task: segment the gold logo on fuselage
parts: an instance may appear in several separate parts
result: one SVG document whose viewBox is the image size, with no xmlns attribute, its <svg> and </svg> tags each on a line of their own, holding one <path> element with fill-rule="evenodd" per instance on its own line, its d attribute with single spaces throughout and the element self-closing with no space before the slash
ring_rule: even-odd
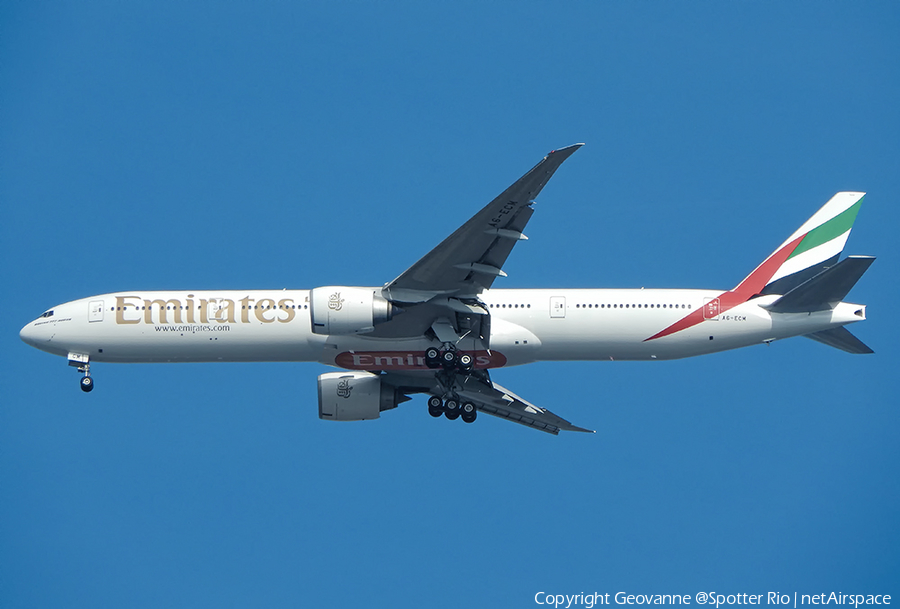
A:
<svg viewBox="0 0 900 609">
<path fill-rule="evenodd" d="M 254 321 L 262 323 L 288 323 L 295 318 L 294 300 L 290 298 L 276 300 L 269 298 L 254 299 L 248 296 L 236 301 L 225 298 L 211 298 L 194 300 L 194 294 L 188 294 L 184 300 L 179 298 L 161 299 L 145 299 L 138 295 L 117 296 L 115 310 L 117 324 L 181 324 L 238 323 L 238 311 L 240 323 L 251 323 L 251 313 Z"/>
</svg>

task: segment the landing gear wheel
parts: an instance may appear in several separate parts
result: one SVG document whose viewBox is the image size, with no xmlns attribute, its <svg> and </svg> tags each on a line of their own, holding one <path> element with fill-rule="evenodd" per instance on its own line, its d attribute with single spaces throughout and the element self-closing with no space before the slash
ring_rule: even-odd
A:
<svg viewBox="0 0 900 609">
<path fill-rule="evenodd" d="M 462 420 L 467 423 L 472 423 L 476 420 L 477 416 L 477 411 L 469 414 L 463 413 L 461 416 Z"/>
<path fill-rule="evenodd" d="M 434 347 L 429 347 L 425 352 L 425 363 L 428 368 L 437 368 L 441 366 L 440 355 L 440 350 Z"/>
<path fill-rule="evenodd" d="M 449 397 L 444 403 L 444 413 L 449 420 L 454 420 L 460 416 L 459 402 L 457 398 L 453 397 Z"/>
<path fill-rule="evenodd" d="M 441 353 L 441 362 L 444 368 L 449 370 L 456 366 L 457 359 L 457 355 L 455 351 L 451 350 L 446 350 Z"/>
<path fill-rule="evenodd" d="M 457 362 L 457 366 L 460 371 L 465 373 L 469 372 L 473 369 L 474 365 L 474 359 L 472 355 L 468 353 L 463 353 L 459 355 Z"/>
<path fill-rule="evenodd" d="M 462 403 L 461 412 L 461 416 L 464 422 L 469 423 L 474 422 L 477 416 L 477 411 L 476 407 L 473 403 L 469 402 Z"/>
<path fill-rule="evenodd" d="M 429 414 L 433 417 L 439 417 L 444 413 L 443 404 L 443 400 L 436 396 L 431 396 L 428 400 L 428 410 Z"/>
<path fill-rule="evenodd" d="M 80 386 L 83 392 L 90 392 L 94 388 L 94 384 L 92 378 L 88 376 L 84 376 L 80 382 Z"/>
</svg>

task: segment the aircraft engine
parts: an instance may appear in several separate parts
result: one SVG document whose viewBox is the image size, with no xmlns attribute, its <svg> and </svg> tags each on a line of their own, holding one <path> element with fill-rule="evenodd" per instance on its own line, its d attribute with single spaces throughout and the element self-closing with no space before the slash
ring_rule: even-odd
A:
<svg viewBox="0 0 900 609">
<path fill-rule="evenodd" d="M 379 375 L 361 371 L 346 371 L 344 372 L 326 373 L 318 377 L 319 418 L 327 420 L 349 421 L 378 419 L 381 411 L 395 408 L 398 404 L 410 399 L 395 388 L 382 382 Z"/>
<path fill-rule="evenodd" d="M 374 330 L 375 325 L 388 321 L 394 316 L 394 306 L 380 295 L 380 289 L 353 287 L 329 286 L 316 288 L 311 291 L 310 302 L 312 333 L 324 335 L 341 335 L 366 333 Z"/>
</svg>

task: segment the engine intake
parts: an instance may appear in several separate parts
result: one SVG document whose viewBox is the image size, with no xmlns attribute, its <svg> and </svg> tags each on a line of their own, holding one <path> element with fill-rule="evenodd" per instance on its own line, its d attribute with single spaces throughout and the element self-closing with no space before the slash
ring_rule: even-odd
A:
<svg viewBox="0 0 900 609">
<path fill-rule="evenodd" d="M 398 404 L 409 399 L 394 387 L 383 383 L 379 375 L 361 371 L 348 371 L 322 374 L 318 378 L 319 418 L 327 420 L 348 421 L 378 419 L 381 411 L 396 408 Z"/>
<path fill-rule="evenodd" d="M 321 335 L 339 335 L 367 333 L 374 330 L 375 325 L 389 321 L 393 317 L 395 310 L 393 305 L 379 294 L 381 289 L 337 286 L 318 287 L 311 291 L 310 304 L 312 332 Z"/>
</svg>

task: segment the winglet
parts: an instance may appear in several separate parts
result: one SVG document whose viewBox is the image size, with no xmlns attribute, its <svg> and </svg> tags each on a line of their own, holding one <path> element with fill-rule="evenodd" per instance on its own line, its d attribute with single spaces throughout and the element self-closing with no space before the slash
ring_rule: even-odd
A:
<svg viewBox="0 0 900 609">
<path fill-rule="evenodd" d="M 585 145 L 584 143 L 578 143 L 555 149 L 550 151 L 544 160 L 548 160 L 552 157 L 560 156 L 561 158 L 553 160 L 556 162 L 556 166 L 551 169 L 551 173 L 563 162 L 576 151 L 581 147 Z"/>
<path fill-rule="evenodd" d="M 558 152 L 566 151 L 571 149 L 573 152 L 579 148 L 585 145 L 585 143 L 577 143 L 570 145 L 550 151 L 550 155 Z"/>
</svg>

